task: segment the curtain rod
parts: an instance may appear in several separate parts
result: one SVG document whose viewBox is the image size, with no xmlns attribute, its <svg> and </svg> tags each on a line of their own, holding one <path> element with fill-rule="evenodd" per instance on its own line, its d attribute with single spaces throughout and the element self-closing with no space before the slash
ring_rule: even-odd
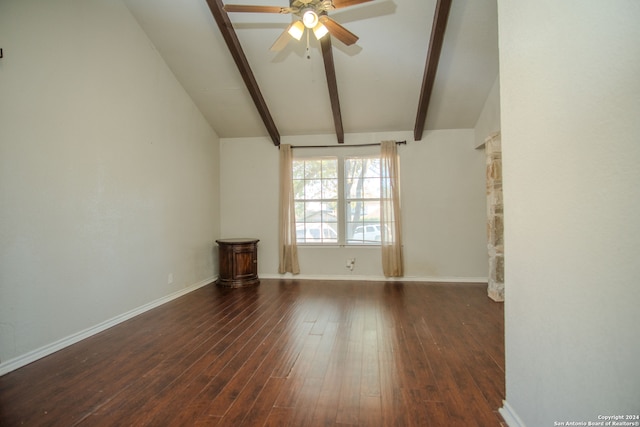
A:
<svg viewBox="0 0 640 427">
<path fill-rule="evenodd" d="M 302 146 L 291 146 L 292 149 L 297 148 L 330 148 L 353 147 L 360 147 L 379 146 L 382 144 L 380 143 L 372 143 L 368 144 L 353 144 L 347 145 L 343 144 L 335 145 L 324 145 Z M 404 141 L 396 141 L 396 144 L 401 145 L 406 145 L 407 141 L 403 140 Z"/>
</svg>

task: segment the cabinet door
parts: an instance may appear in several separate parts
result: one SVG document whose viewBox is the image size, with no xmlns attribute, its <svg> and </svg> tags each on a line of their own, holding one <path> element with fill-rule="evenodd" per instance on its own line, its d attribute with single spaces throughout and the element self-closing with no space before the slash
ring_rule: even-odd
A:
<svg viewBox="0 0 640 427">
<path fill-rule="evenodd" d="M 242 279 L 255 277 L 257 274 L 257 267 L 256 250 L 255 245 L 244 245 L 234 248 L 234 273 L 233 275 L 234 279 L 242 280 Z"/>
</svg>

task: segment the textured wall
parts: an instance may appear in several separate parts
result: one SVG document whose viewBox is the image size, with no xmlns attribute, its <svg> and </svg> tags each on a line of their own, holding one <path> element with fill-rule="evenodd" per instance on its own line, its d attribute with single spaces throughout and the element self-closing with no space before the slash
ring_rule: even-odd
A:
<svg viewBox="0 0 640 427">
<path fill-rule="evenodd" d="M 500 91 L 499 76 L 496 76 L 496 79 L 488 96 L 474 128 L 475 134 L 474 147 L 481 148 L 485 142 L 486 139 L 497 132 L 499 132 L 501 127 L 500 120 Z"/>
<path fill-rule="evenodd" d="M 640 53 L 640 2 L 627 0 L 595 1 L 571 0 L 562 1 L 548 0 L 534 2 L 499 0 L 500 74 L 506 253 L 505 278 L 506 412 L 515 414 L 527 427 L 552 426 L 556 422 L 596 422 L 599 415 L 640 414 L 640 395 L 638 363 L 640 359 L 639 261 L 640 247 Z"/>
<path fill-rule="evenodd" d="M 148 40 L 121 1 L 26 0 L 0 1 L 0 38 L 5 57 L 0 62 L 0 334 L 0 362 L 8 361 L 214 276 L 213 241 L 218 235 L 218 139 Z"/>
</svg>

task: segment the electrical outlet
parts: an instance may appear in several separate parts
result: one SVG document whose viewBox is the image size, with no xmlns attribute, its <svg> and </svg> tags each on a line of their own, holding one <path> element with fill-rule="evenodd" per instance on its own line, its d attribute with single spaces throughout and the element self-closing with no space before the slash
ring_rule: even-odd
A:
<svg viewBox="0 0 640 427">
<path fill-rule="evenodd" d="M 167 282 L 169 285 L 173 284 L 174 278 L 173 273 L 169 273 L 168 275 Z"/>
<path fill-rule="evenodd" d="M 346 268 L 347 268 L 351 271 L 353 271 L 355 263 L 355 258 L 349 258 L 351 259 L 347 259 L 346 264 Z"/>
</svg>

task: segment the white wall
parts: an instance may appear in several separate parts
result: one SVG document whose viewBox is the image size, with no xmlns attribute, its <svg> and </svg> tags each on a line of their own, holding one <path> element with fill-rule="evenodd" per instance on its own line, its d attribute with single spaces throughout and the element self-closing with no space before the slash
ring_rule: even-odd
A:
<svg viewBox="0 0 640 427">
<path fill-rule="evenodd" d="M 497 76 L 483 107 L 474 129 L 475 133 L 474 143 L 474 147 L 482 147 L 486 139 L 486 138 L 499 131 L 500 131 L 500 91 L 499 76 Z"/>
<path fill-rule="evenodd" d="M 5 52 L 0 67 L 0 361 L 7 362 L 119 315 L 215 276 L 212 241 L 219 236 L 218 139 L 153 47 L 121 1 L 73 0 L 37 1 L 0 1 L 0 43 Z M 173 273 L 173 283 L 168 285 L 168 275 Z"/>
<path fill-rule="evenodd" d="M 510 425 L 536 427 L 569 421 L 598 421 L 598 415 L 640 414 L 640 333 L 640 281 L 640 64 L 640 2 L 627 0 L 597 1 L 556 1 L 518 2 L 499 0 L 500 72 L 505 221 L 506 275 L 506 402 L 503 413 L 510 417 Z"/>
<path fill-rule="evenodd" d="M 473 148 L 474 130 L 447 130 L 426 133 L 421 141 L 414 142 L 410 132 L 387 134 L 349 134 L 345 136 L 345 144 L 361 144 L 379 142 L 386 139 L 407 140 L 409 144 L 400 146 L 405 255 L 405 278 L 428 280 L 486 280 L 487 270 L 484 152 Z M 264 277 L 277 275 L 278 260 L 277 255 L 278 169 L 279 151 L 268 138 L 232 139 L 222 138 L 221 144 L 221 234 L 225 237 L 259 237 L 259 274 Z M 302 276 L 383 278 L 379 248 L 341 248 L 305 247 L 299 246 L 299 254 Z M 282 144 L 305 145 L 329 145 L 337 143 L 333 134 L 299 137 L 282 137 Z M 356 257 L 355 269 L 351 274 L 345 267 L 346 258 Z M 332 149 L 324 149 L 322 153 L 330 155 Z M 303 155 L 310 153 L 306 148 Z"/>
</svg>

